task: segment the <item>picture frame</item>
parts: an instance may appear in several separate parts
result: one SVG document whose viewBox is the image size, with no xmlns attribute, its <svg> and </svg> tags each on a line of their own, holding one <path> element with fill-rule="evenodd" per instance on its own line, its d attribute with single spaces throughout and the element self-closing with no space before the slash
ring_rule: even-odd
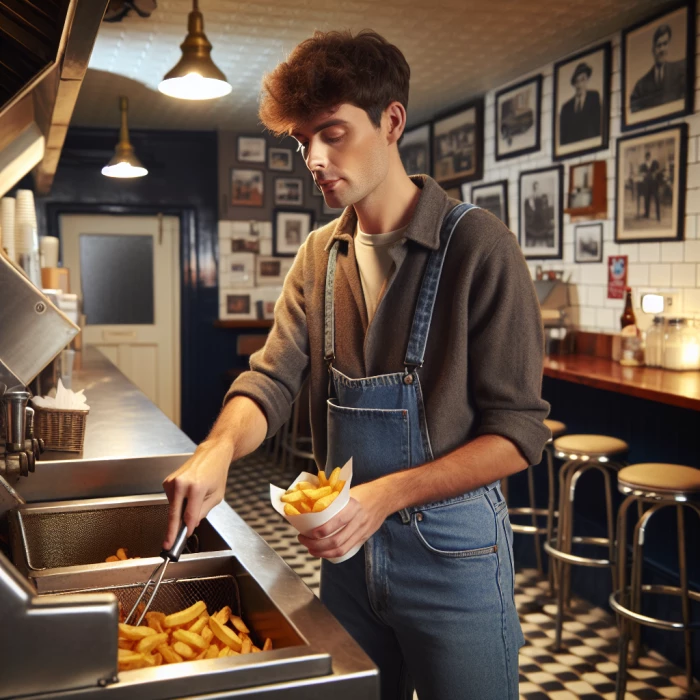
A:
<svg viewBox="0 0 700 700">
<path fill-rule="evenodd" d="M 576 225 L 574 229 L 574 262 L 583 264 L 588 263 L 601 263 L 603 260 L 603 224 L 599 222 L 598 223 L 582 224 Z"/>
<path fill-rule="evenodd" d="M 256 276 L 256 256 L 254 252 L 235 252 L 231 253 L 221 254 L 219 262 L 219 286 L 226 288 L 249 288 L 255 286 Z"/>
<path fill-rule="evenodd" d="M 607 149 L 609 144 L 610 104 L 611 42 L 606 42 L 554 63 L 553 81 L 552 136 L 553 140 L 552 153 L 553 160 L 558 161 Z"/>
<path fill-rule="evenodd" d="M 243 163 L 260 163 L 264 164 L 266 161 L 266 141 L 264 137 L 258 136 L 249 136 L 239 135 L 237 141 L 237 161 Z"/>
<path fill-rule="evenodd" d="M 514 85 L 508 86 L 498 91 L 495 96 L 495 158 L 498 161 L 540 151 L 542 75 L 538 74 Z"/>
<path fill-rule="evenodd" d="M 309 210 L 296 210 L 276 209 L 274 213 L 273 250 L 273 257 L 294 257 L 310 232 L 315 213 Z"/>
<path fill-rule="evenodd" d="M 225 288 L 220 288 L 219 297 L 219 318 L 222 320 L 252 320 L 257 318 L 257 311 L 255 303 L 255 289 Z"/>
<path fill-rule="evenodd" d="M 269 239 L 271 244 L 271 222 L 253 221 L 234 221 L 224 220 L 218 222 L 219 232 L 219 257 L 234 253 L 260 253 L 260 243 L 265 239 Z"/>
<path fill-rule="evenodd" d="M 433 157 L 433 178 L 444 187 L 449 187 L 469 181 L 481 180 L 483 172 L 483 153 L 484 145 L 483 126 L 484 100 L 480 98 L 469 102 L 437 118 L 433 123 L 432 151 Z"/>
<path fill-rule="evenodd" d="M 288 172 L 292 172 L 294 167 L 293 158 L 293 151 L 287 148 L 271 147 L 268 150 L 268 169 L 272 171 Z"/>
<path fill-rule="evenodd" d="M 287 257 L 257 256 L 255 275 L 256 284 L 260 287 L 278 287 L 282 285 L 287 274 L 291 268 L 293 262 L 292 258 Z"/>
<path fill-rule="evenodd" d="M 453 187 L 445 189 L 446 194 L 451 198 L 461 201 L 465 201 L 462 198 L 462 190 L 461 186 L 456 186 L 458 187 Z"/>
<path fill-rule="evenodd" d="M 525 259 L 563 259 L 563 165 L 556 165 L 545 168 L 521 172 L 519 180 L 519 240 Z"/>
<path fill-rule="evenodd" d="M 494 182 L 471 186 L 470 199 L 464 199 L 464 201 L 469 201 L 473 204 L 492 213 L 504 223 L 508 227 L 510 227 L 509 221 L 508 204 L 508 180 L 502 180 Z"/>
<path fill-rule="evenodd" d="M 429 174 L 432 172 L 432 124 L 428 122 L 405 130 L 399 148 L 399 153 L 405 169 L 408 175 Z"/>
<path fill-rule="evenodd" d="M 278 206 L 299 206 L 303 205 L 303 178 L 283 178 L 277 177 L 275 180 L 274 205 Z"/>
<path fill-rule="evenodd" d="M 263 207 L 264 203 L 264 190 L 265 174 L 263 170 L 255 169 L 247 169 L 231 168 L 231 206 L 259 207 Z"/>
<path fill-rule="evenodd" d="M 615 241 L 619 243 L 681 241 L 684 237 L 688 126 L 685 122 L 672 126 L 617 138 L 616 183 Z"/>
<path fill-rule="evenodd" d="M 569 169 L 568 200 L 564 212 L 573 217 L 602 218 L 607 218 L 607 161 L 589 161 L 581 164 L 571 165 Z"/>
<path fill-rule="evenodd" d="M 282 293 L 282 287 L 264 287 L 255 290 L 256 317 L 261 320 L 274 320 L 274 309 L 277 301 Z"/>
<path fill-rule="evenodd" d="M 621 37 L 621 129 L 627 131 L 694 113 L 696 58 L 696 0 L 684 0 L 623 30 Z"/>
</svg>

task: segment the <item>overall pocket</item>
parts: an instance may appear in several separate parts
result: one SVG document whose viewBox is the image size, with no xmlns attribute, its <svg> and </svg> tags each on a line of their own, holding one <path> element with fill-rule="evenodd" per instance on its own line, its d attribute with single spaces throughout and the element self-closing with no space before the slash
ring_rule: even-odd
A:
<svg viewBox="0 0 700 700">
<path fill-rule="evenodd" d="M 450 558 L 462 558 L 489 555 L 498 552 L 497 535 L 497 518 L 494 518 L 494 511 L 486 495 L 483 494 L 474 498 L 442 505 L 426 506 L 414 513 L 411 519 L 411 526 L 421 545 L 436 555 Z"/>
</svg>

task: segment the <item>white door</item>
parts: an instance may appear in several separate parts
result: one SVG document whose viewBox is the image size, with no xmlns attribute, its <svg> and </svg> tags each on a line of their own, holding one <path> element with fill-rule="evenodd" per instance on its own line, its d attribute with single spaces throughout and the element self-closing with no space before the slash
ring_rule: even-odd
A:
<svg viewBox="0 0 700 700">
<path fill-rule="evenodd" d="M 179 273 L 179 222 L 176 217 L 164 216 L 94 215 L 71 215 L 60 216 L 60 230 L 64 266 L 70 268 L 70 290 L 81 297 L 86 321 L 83 331 L 83 342 L 97 347 L 178 426 L 180 421 L 180 296 Z"/>
</svg>

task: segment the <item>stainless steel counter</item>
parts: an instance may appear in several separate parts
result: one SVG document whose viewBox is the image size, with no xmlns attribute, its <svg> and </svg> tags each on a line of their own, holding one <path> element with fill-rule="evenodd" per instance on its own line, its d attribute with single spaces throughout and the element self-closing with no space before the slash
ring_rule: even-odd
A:
<svg viewBox="0 0 700 700">
<path fill-rule="evenodd" d="M 175 424 L 136 387 L 98 349 L 88 346 L 77 353 L 72 383 L 73 391 L 84 390 L 90 410 L 87 420 L 83 453 L 45 452 L 37 463 L 36 472 L 28 478 L 22 478 L 15 486 L 27 502 L 127 495 L 138 493 L 161 493 L 163 479 L 182 464 L 197 447 Z"/>
<path fill-rule="evenodd" d="M 236 666 L 251 663 L 244 657 L 196 661 L 197 669 L 189 664 L 179 664 L 125 673 L 115 682 L 60 691 L 57 685 L 42 686 L 42 692 L 30 691 L 29 699 L 164 700 L 175 697 L 208 700 L 223 698 L 263 698 L 271 700 L 379 700 L 379 681 L 376 667 L 292 569 L 224 502 L 212 510 L 206 520 L 225 544 L 227 551 L 185 556 L 173 566 L 174 576 L 187 578 L 188 571 L 224 555 L 235 558 L 244 578 L 248 576 L 304 641 L 308 654 L 318 656 L 318 664 L 330 654 L 331 673 L 283 681 L 274 679 L 279 663 L 291 663 L 293 650 L 283 649 L 268 652 L 270 661 L 252 670 L 256 680 L 249 688 L 227 684 Z M 82 368 L 75 373 L 74 388 L 85 388 L 91 407 L 85 453 L 65 459 L 40 460 L 35 473 L 21 480 L 17 488 L 27 501 L 53 501 L 162 492 L 162 478 L 184 460 L 195 446 L 161 412 L 99 353 L 87 349 Z M 83 587 L 91 589 L 145 580 L 156 562 L 153 557 L 119 563 L 87 565 L 80 577 L 81 584 L 67 585 L 71 589 Z M 16 629 L 7 629 L 6 639 L 15 655 L 23 660 L 21 674 L 36 675 L 37 639 L 23 640 L 22 624 Z M 4 658 L 13 658 L 0 653 L 0 679 Z M 69 569 L 54 569 L 57 575 Z M 4 643 L 0 634 L 0 652 Z"/>
</svg>

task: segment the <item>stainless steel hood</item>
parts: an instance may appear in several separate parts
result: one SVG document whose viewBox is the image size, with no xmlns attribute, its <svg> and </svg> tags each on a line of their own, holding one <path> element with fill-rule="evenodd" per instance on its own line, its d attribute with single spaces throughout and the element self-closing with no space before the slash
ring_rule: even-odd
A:
<svg viewBox="0 0 700 700">
<path fill-rule="evenodd" d="M 0 0 L 0 197 L 12 188 L 29 172 L 33 170 L 37 192 L 43 194 L 49 191 L 58 163 L 65 136 L 95 40 L 108 0 L 92 0 L 80 3 L 76 0 L 44 0 L 37 2 L 26 0 Z"/>
</svg>

